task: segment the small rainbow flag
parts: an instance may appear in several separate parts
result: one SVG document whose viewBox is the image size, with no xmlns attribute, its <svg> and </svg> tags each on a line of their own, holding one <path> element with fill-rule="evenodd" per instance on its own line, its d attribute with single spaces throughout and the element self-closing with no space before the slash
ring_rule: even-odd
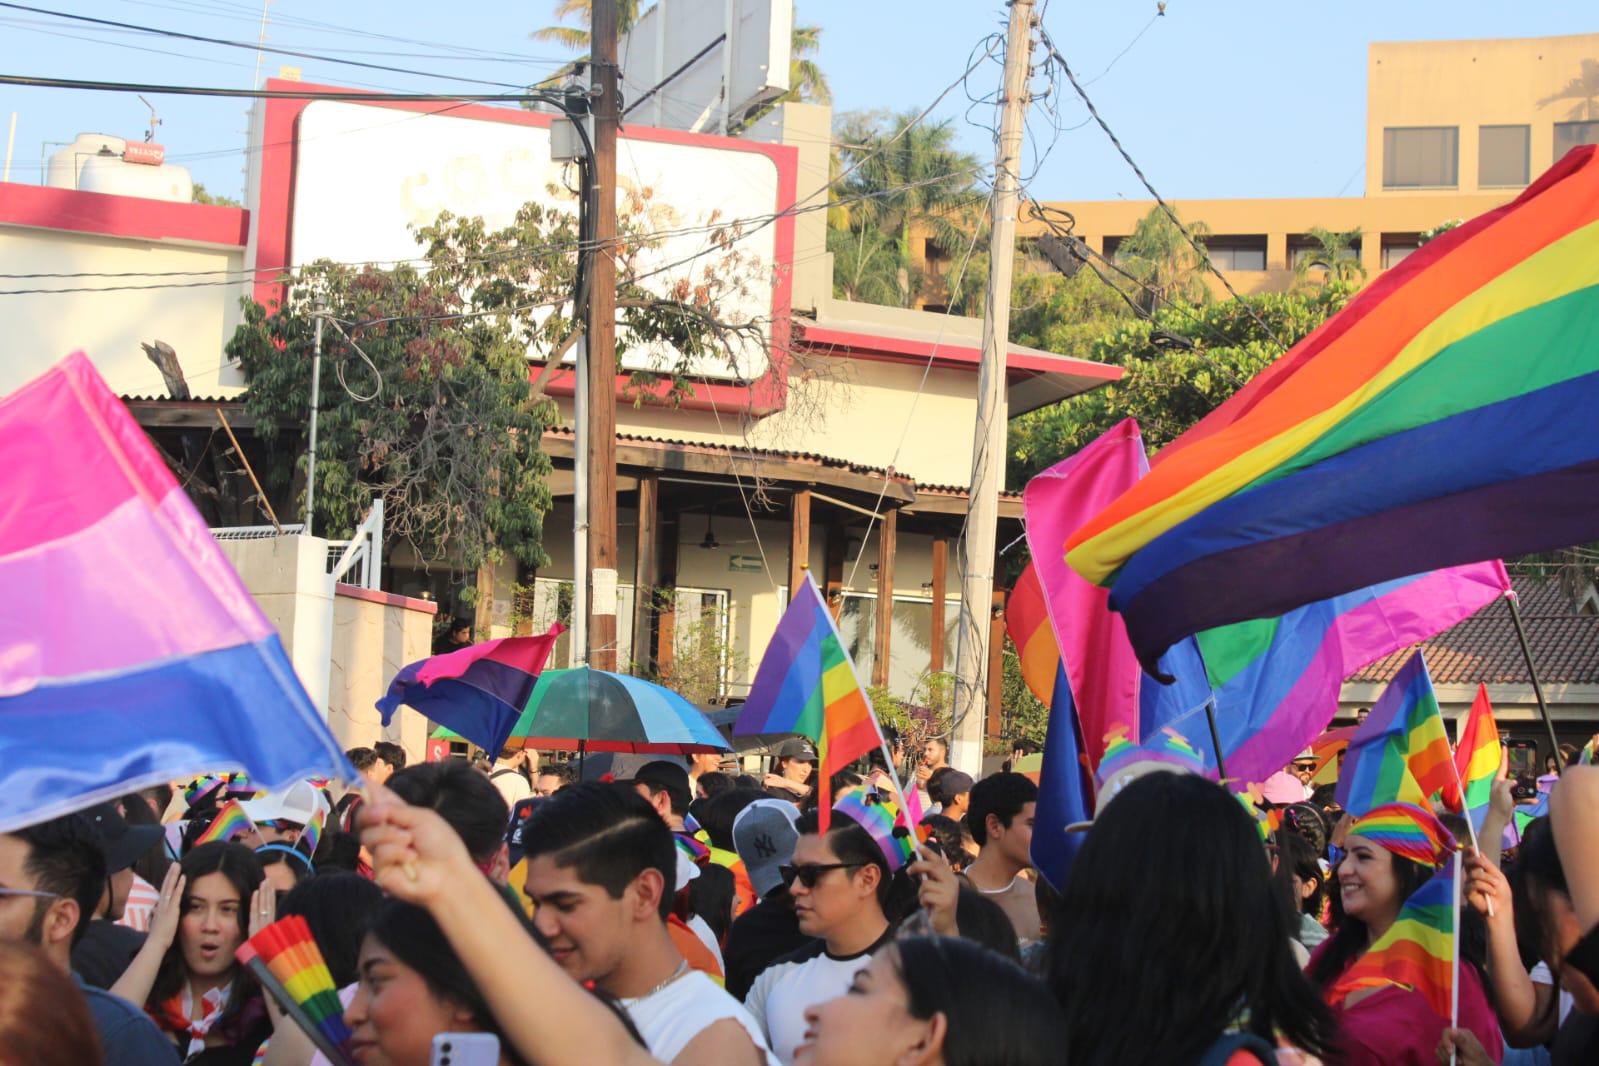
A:
<svg viewBox="0 0 1599 1066">
<path fill-rule="evenodd" d="M 343 1019 L 344 1007 L 340 1001 L 330 971 L 305 919 L 297 915 L 281 919 L 262 929 L 238 948 L 236 955 L 274 996 L 289 1015 L 333 1063 L 348 1063 L 349 1059 L 343 1050 L 352 1034 Z"/>
<path fill-rule="evenodd" d="M 1399 801 L 1425 807 L 1433 796 L 1442 796 L 1458 784 L 1453 757 L 1423 655 L 1419 650 L 1399 670 L 1350 741 L 1336 792 L 1337 800 L 1344 809 L 1357 816 L 1378 805 Z"/>
<path fill-rule="evenodd" d="M 1393 925 L 1332 985 L 1327 994 L 1328 1003 L 1339 1007 L 1349 995 L 1359 990 L 1395 986 L 1422 993 L 1433 1012 L 1448 1023 L 1452 1015 L 1452 990 L 1455 977 L 1455 955 L 1454 946 L 1459 856 L 1453 854 L 1443 866 L 1407 899 Z"/>
<path fill-rule="evenodd" d="M 817 785 L 820 828 L 826 829 L 831 808 L 830 777 L 883 743 L 872 708 L 835 624 L 808 570 L 803 583 L 796 589 L 761 662 L 746 701 L 733 728 L 733 735 L 796 733 L 814 740 L 818 756 Z"/>
<path fill-rule="evenodd" d="M 330 805 L 319 804 L 312 817 L 305 825 L 296 846 L 308 857 L 314 857 L 321 836 L 330 810 Z"/>
<path fill-rule="evenodd" d="M 701 864 L 711 857 L 711 848 L 686 832 L 673 834 L 676 845 L 690 860 L 697 865 Z"/>
<path fill-rule="evenodd" d="M 1464 812 L 1470 819 L 1474 830 L 1479 831 L 1489 809 L 1494 784 L 1502 759 L 1502 746 L 1485 684 L 1480 684 L 1453 755 L 1460 785 L 1444 797 L 1450 809 Z"/>
<path fill-rule="evenodd" d="M 254 829 L 254 823 L 243 810 L 238 800 L 229 800 L 220 809 L 210 824 L 194 841 L 194 846 L 217 841 L 228 841 Z"/>
<path fill-rule="evenodd" d="M 910 862 L 914 854 L 915 841 L 910 833 L 898 826 L 898 808 L 894 803 L 881 799 L 876 793 L 854 792 L 841 798 L 834 806 L 833 813 L 850 818 L 866 830 L 884 856 L 891 874 Z"/>
</svg>

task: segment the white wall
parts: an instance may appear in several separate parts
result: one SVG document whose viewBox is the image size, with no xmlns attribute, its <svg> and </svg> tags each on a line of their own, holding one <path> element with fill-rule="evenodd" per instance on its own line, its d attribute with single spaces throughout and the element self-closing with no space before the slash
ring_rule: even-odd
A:
<svg viewBox="0 0 1599 1066">
<path fill-rule="evenodd" d="M 140 342 L 165 341 L 176 351 L 193 396 L 231 395 L 243 388 L 240 376 L 226 366 L 223 348 L 239 320 L 238 298 L 249 290 L 245 283 L 64 294 L 13 295 L 0 299 L 0 337 L 4 337 L 5 357 L 0 363 L 0 395 L 11 391 L 78 349 L 86 352 L 118 395 L 167 395 L 161 374 L 140 348 Z M 213 249 L 0 225 L 0 273 L 151 273 L 240 270 L 243 250 Z M 46 279 L 3 283 L 4 288 L 108 287 L 223 280 L 219 277 Z"/>
</svg>

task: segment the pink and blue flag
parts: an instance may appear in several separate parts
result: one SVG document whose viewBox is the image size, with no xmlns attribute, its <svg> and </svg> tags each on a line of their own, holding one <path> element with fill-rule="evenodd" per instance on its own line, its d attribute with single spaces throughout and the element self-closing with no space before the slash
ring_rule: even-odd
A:
<svg viewBox="0 0 1599 1066">
<path fill-rule="evenodd" d="M 37 609 L 0 616 L 0 832 L 150 786 L 211 771 L 244 770 L 255 784 L 274 789 L 315 773 L 353 781 L 356 775 L 293 670 L 277 636 L 149 440 L 86 357 L 79 352 L 0 401 L 0 469 L 6 470 L 6 492 L 0 495 L 0 585 L 11 604 L 32 603 Z"/>
</svg>

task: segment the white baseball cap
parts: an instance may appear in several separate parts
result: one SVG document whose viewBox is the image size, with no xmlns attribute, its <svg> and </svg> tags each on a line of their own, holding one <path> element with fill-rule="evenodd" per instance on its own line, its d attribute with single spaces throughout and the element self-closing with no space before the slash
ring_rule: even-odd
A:
<svg viewBox="0 0 1599 1066">
<path fill-rule="evenodd" d="M 268 822 L 284 821 L 304 826 L 327 813 L 327 800 L 322 791 L 308 781 L 302 780 L 296 782 L 287 789 L 264 794 L 253 799 L 240 801 L 240 808 L 257 825 Z"/>
</svg>

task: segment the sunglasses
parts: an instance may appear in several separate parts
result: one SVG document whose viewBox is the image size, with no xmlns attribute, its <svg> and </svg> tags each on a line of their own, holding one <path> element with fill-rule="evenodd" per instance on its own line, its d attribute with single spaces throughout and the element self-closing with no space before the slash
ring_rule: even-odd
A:
<svg viewBox="0 0 1599 1066">
<path fill-rule="evenodd" d="M 778 867 L 782 883 L 786 886 L 791 886 L 796 879 L 807 888 L 814 888 L 823 876 L 830 871 L 855 868 L 868 864 L 858 862 L 854 863 L 808 864 L 797 866 L 785 864 Z"/>
<path fill-rule="evenodd" d="M 1314 771 L 1317 767 L 1317 763 L 1313 761 L 1297 763 L 1292 764 L 1296 770 Z"/>
</svg>

